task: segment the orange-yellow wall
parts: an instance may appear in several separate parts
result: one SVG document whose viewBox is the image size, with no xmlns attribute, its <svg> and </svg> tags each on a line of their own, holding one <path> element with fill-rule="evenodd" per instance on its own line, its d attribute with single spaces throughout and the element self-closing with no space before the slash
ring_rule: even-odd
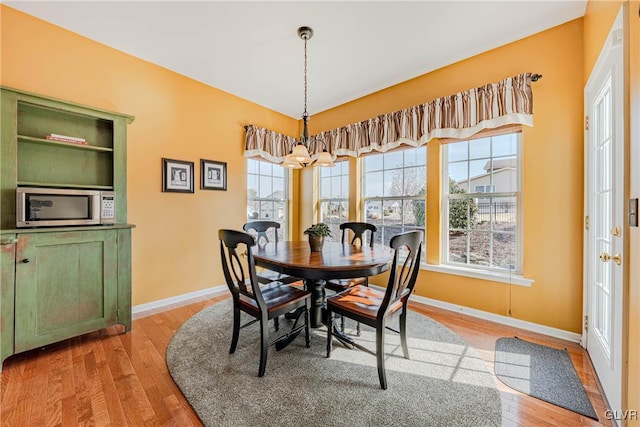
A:
<svg viewBox="0 0 640 427">
<path fill-rule="evenodd" d="M 437 98 L 528 71 L 544 75 L 542 79 L 533 84 L 534 106 L 534 128 L 525 128 L 523 141 L 523 166 L 524 276 L 536 280 L 530 288 L 425 271 L 420 272 L 416 290 L 419 295 L 515 318 L 574 332 L 581 333 L 582 293 L 582 267 L 583 155 L 582 145 L 583 35 L 582 19 L 578 19 L 558 27 L 443 68 L 314 116 L 311 122 L 313 133 L 334 128 Z M 439 260 L 439 179 L 440 147 L 436 140 L 428 145 L 427 234 L 427 258 L 431 263 Z"/>
<path fill-rule="evenodd" d="M 626 1 L 622 0 L 607 0 L 605 1 L 589 1 L 583 18 L 584 22 L 584 83 L 586 83 L 593 68 L 606 38 L 621 6 Z"/>
<path fill-rule="evenodd" d="M 251 123 L 287 134 L 297 134 L 298 121 L 100 44 L 5 6 L 1 4 L 1 84 L 7 86 L 132 115 L 137 118 L 128 128 L 128 221 L 136 225 L 132 239 L 133 304 L 137 305 L 223 284 L 217 237 L 218 228 L 240 228 L 246 219 L 246 162 L 243 156 L 244 124 Z M 195 194 L 161 193 L 161 161 L 163 157 L 195 162 Z M 200 158 L 227 162 L 228 184 L 226 192 L 199 190 Z"/>
</svg>

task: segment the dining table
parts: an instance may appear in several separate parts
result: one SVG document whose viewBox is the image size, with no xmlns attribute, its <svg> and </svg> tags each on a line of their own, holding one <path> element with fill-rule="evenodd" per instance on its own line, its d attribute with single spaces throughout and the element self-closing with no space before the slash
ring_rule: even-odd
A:
<svg viewBox="0 0 640 427">
<path fill-rule="evenodd" d="M 390 268 L 393 255 L 391 248 L 382 245 L 366 246 L 358 246 L 344 243 L 325 241 L 321 251 L 311 251 L 309 241 L 281 241 L 277 243 L 269 243 L 254 246 L 252 250 L 256 265 L 260 267 L 303 279 L 306 289 L 311 291 L 310 324 L 311 328 L 317 328 L 323 325 L 327 319 L 323 319 L 323 310 L 325 295 L 324 285 L 327 280 L 338 279 L 344 279 L 373 276 L 384 272 Z"/>
</svg>

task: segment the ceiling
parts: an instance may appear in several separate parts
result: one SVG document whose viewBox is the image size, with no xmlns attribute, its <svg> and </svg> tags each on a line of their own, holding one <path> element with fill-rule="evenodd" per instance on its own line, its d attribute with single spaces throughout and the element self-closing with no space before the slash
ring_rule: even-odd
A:
<svg viewBox="0 0 640 427">
<path fill-rule="evenodd" d="M 114 48 L 294 118 L 301 118 L 304 104 L 304 44 L 295 31 L 302 25 L 311 26 L 316 33 L 308 43 L 308 112 L 314 114 L 477 54 L 583 16 L 587 0 L 543 1 L 348 1 L 344 2 L 322 1 L 226 1 L 157 1 L 3 1 L 9 6 Z"/>
</svg>

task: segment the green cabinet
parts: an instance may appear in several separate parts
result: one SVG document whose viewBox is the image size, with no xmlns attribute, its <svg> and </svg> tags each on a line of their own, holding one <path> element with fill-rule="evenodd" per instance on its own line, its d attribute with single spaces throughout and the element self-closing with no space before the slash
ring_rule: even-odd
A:
<svg viewBox="0 0 640 427">
<path fill-rule="evenodd" d="M 122 324 L 127 332 L 131 327 L 131 225 L 126 223 L 126 127 L 133 117 L 8 88 L 2 86 L 0 102 L 0 326 L 0 365 L 10 355 L 49 344 L 116 324 Z M 80 188 L 114 191 L 116 196 L 116 225 L 16 229 L 16 188 L 21 186 L 57 188 Z"/>
<path fill-rule="evenodd" d="M 2 87 L 0 101 L 0 166 L 0 229 L 10 229 L 15 227 L 15 190 L 18 186 L 110 190 L 116 193 L 116 223 L 126 223 L 126 127 L 135 118 L 127 115 L 89 107 L 13 89 Z M 79 139 L 84 143 L 74 143 L 50 138 L 56 135 Z"/>
<path fill-rule="evenodd" d="M 118 322 L 118 238 L 116 231 L 91 230 L 50 233 L 36 233 L 18 234 L 18 243 L 16 251 L 15 282 L 15 311 L 22 314 L 15 321 L 15 352 L 20 352 L 102 328 Z"/>
</svg>

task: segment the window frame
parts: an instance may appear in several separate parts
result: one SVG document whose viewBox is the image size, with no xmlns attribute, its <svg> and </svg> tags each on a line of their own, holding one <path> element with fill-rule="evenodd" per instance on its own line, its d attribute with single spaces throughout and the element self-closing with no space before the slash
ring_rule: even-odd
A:
<svg viewBox="0 0 640 427">
<path fill-rule="evenodd" d="M 427 201 L 428 151 L 426 145 L 422 145 L 418 147 L 412 146 L 402 146 L 395 149 L 384 152 L 369 153 L 361 159 L 361 171 L 360 175 L 361 181 L 360 212 L 361 210 L 362 221 L 369 222 L 375 224 L 378 229 L 376 240 L 385 245 L 385 240 L 384 230 L 384 215 L 382 211 L 380 219 L 382 224 L 377 224 L 369 219 L 366 207 L 368 202 L 380 202 L 381 209 L 384 209 L 385 202 L 399 201 L 402 205 L 404 202 L 421 201 L 424 203 L 424 222 L 421 227 L 416 225 L 412 226 L 407 226 L 404 222 L 404 216 L 403 214 L 401 226 L 402 232 L 417 230 L 421 230 L 423 233 L 422 245 L 426 249 L 427 237 Z M 399 167 L 395 166 L 387 168 L 383 164 L 382 168 L 373 172 L 382 172 L 384 177 L 385 172 L 396 170 L 401 170 L 423 166 L 425 171 L 424 182 L 424 194 L 413 196 L 366 196 L 366 176 L 367 172 L 365 162 L 368 157 L 375 156 L 382 156 L 391 152 L 400 152 L 408 150 L 418 150 L 424 148 L 424 163 L 408 166 Z M 425 262 L 426 258 L 426 251 L 422 250 L 421 262 Z"/>
<path fill-rule="evenodd" d="M 523 136 L 521 130 L 514 130 L 488 135 L 480 135 L 465 140 L 448 141 L 443 147 L 441 154 L 441 186 L 440 191 L 442 196 L 441 203 L 441 221 L 440 228 L 441 232 L 440 247 L 440 265 L 447 267 L 475 270 L 492 274 L 509 275 L 522 275 L 524 254 L 523 233 L 522 172 L 522 150 Z M 517 224 L 514 236 L 516 240 L 515 247 L 516 255 L 514 260 L 516 264 L 514 269 L 509 269 L 468 263 L 453 262 L 449 260 L 449 200 L 504 198 L 502 197 L 515 197 L 516 209 L 515 219 Z M 506 135 L 514 135 L 516 139 L 516 190 L 507 192 L 479 192 L 459 194 L 448 194 L 449 176 L 448 145 L 453 143 L 466 141 L 470 145 L 475 140 L 499 137 Z M 493 144 L 490 144 L 490 158 L 483 157 L 482 160 L 493 161 Z M 480 159 L 469 159 L 470 148 L 467 148 L 467 155 L 466 162 L 475 161 Z M 485 191 L 487 187 L 495 188 L 495 184 L 492 182 L 484 187 Z M 489 254 L 493 252 L 493 239 L 489 239 L 491 243 Z M 469 242 L 467 238 L 467 254 L 470 254 Z M 467 180 L 473 179 L 468 172 Z M 488 233 L 495 233 L 492 229 Z M 505 157 L 499 156 L 498 159 Z"/>
<path fill-rule="evenodd" d="M 291 217 L 290 219 L 291 203 L 290 185 L 291 177 L 291 171 L 288 169 L 276 164 L 254 158 L 247 158 L 246 168 L 247 187 L 247 196 L 246 200 L 247 206 L 246 222 L 261 221 L 274 221 L 281 224 L 279 232 L 278 240 L 287 240 L 290 233 Z M 260 191 L 260 177 L 270 177 L 273 190 L 273 177 L 279 178 L 281 177 L 273 174 L 273 168 L 282 168 L 283 188 L 283 192 L 284 198 L 266 197 L 259 197 Z M 270 218 L 260 217 L 260 209 L 258 209 L 258 217 L 249 219 L 248 215 L 249 209 L 252 206 L 251 201 L 260 204 L 264 203 L 283 204 L 285 212 L 283 214 L 282 219 L 278 218 Z M 251 198 L 249 195 L 249 175 L 255 175 L 257 178 L 257 189 L 258 197 Z M 260 170 L 260 163 L 265 163 L 271 165 L 271 175 L 262 174 Z M 258 163 L 258 173 L 254 173 L 250 172 L 249 162 L 252 161 Z M 269 239 L 272 240 L 272 235 Z"/>
<path fill-rule="evenodd" d="M 351 166 L 348 160 L 344 160 L 335 163 L 336 166 L 332 168 L 318 168 L 317 178 L 318 182 L 318 194 L 317 203 L 318 221 L 328 224 L 332 230 L 332 236 L 330 236 L 328 240 L 337 242 L 341 242 L 341 233 L 339 230 L 339 226 L 341 223 L 349 221 L 350 188 L 351 170 Z M 326 198 L 321 197 L 323 193 L 322 184 L 323 180 L 322 173 L 325 170 L 332 172 L 330 178 L 347 176 L 346 198 L 342 197 L 336 198 L 332 197 Z M 322 203 L 342 203 L 346 204 L 346 212 L 347 216 L 344 218 L 340 216 L 335 220 L 330 218 L 328 221 L 322 217 Z M 337 167 L 346 163 L 347 173 L 333 174 Z"/>
</svg>

